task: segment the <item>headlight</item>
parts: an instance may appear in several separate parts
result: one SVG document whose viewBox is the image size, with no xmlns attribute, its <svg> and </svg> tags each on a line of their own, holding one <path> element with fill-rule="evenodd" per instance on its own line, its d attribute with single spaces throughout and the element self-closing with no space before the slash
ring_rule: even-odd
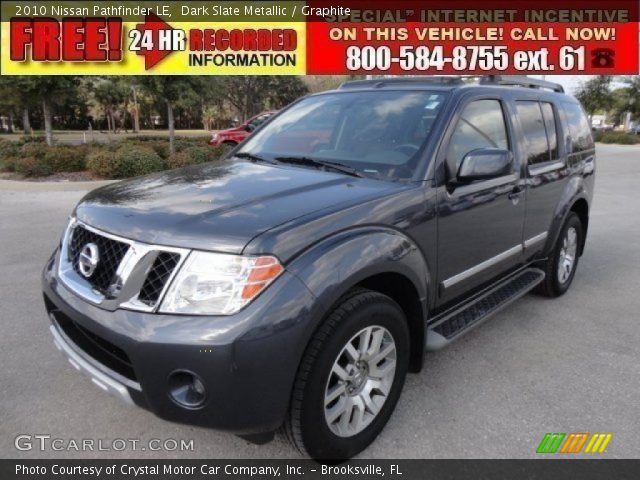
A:
<svg viewBox="0 0 640 480">
<path fill-rule="evenodd" d="M 202 315 L 227 315 L 235 313 L 245 306 L 281 274 L 284 269 L 276 258 L 271 256 L 250 257 L 228 254 L 223 254 L 193 251 L 189 256 L 175 277 L 160 307 L 160 311 L 166 313 L 178 313 Z"/>
<path fill-rule="evenodd" d="M 219 137 L 218 133 L 216 133 L 212 135 L 212 137 L 211 141 L 216 141 Z"/>
</svg>

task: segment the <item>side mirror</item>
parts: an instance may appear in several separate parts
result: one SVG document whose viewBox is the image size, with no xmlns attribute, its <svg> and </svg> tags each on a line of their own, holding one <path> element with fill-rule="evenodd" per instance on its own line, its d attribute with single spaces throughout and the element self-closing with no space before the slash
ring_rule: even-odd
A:
<svg viewBox="0 0 640 480">
<path fill-rule="evenodd" d="M 478 149 L 468 153 L 463 159 L 459 168 L 456 179 L 461 182 L 467 182 L 477 180 L 489 179 L 507 175 L 512 172 L 513 156 L 511 152 L 507 150 L 497 149 Z"/>
<path fill-rule="evenodd" d="M 244 128 L 246 132 L 251 132 L 255 129 L 253 125 L 249 124 L 246 124 Z"/>
</svg>

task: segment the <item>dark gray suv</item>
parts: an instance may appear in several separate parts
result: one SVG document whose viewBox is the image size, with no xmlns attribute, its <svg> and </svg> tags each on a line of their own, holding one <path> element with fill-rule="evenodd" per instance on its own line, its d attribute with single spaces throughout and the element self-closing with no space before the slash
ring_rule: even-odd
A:
<svg viewBox="0 0 640 480">
<path fill-rule="evenodd" d="M 75 208 L 63 237 L 43 273 L 44 298 L 55 343 L 74 366 L 91 377 L 97 386 L 168 420 L 229 430 L 255 442 L 266 442 L 281 428 L 296 447 L 316 459 L 344 459 L 359 453 L 380 433 L 397 403 L 407 372 L 420 372 L 425 350 L 442 348 L 532 289 L 549 297 L 562 295 L 570 286 L 585 245 L 595 174 L 594 146 L 588 122 L 579 104 L 556 84 L 519 77 L 492 76 L 471 84 L 460 78 L 383 79 L 345 83 L 340 89 L 306 97 L 278 113 L 220 162 L 147 176 L 103 187 L 88 194 Z"/>
</svg>

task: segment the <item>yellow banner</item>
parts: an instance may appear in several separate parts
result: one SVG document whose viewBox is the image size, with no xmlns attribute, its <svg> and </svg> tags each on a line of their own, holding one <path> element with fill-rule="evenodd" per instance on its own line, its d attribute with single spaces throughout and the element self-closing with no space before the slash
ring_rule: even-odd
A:
<svg viewBox="0 0 640 480">
<path fill-rule="evenodd" d="M 111 1 L 68 1 L 0 2 L 0 68 L 2 74 L 15 75 L 146 75 L 150 74 L 229 75 L 263 74 L 296 75 L 304 74 L 306 69 L 306 23 L 302 12 L 305 2 L 294 1 L 158 2 L 124 0 L 119 2 Z"/>
</svg>

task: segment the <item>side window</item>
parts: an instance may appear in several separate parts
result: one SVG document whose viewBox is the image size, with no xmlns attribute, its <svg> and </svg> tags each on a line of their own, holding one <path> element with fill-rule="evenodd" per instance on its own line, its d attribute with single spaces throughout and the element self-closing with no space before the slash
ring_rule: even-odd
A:
<svg viewBox="0 0 640 480">
<path fill-rule="evenodd" d="M 526 157 L 529 165 L 545 162 L 550 160 L 549 147 L 545 125 L 540 104 L 536 101 L 518 101 L 516 103 L 518 116 L 523 130 L 523 134 L 526 142 Z"/>
<path fill-rule="evenodd" d="M 250 126 L 251 125 L 255 128 L 256 128 L 266 121 L 271 115 L 272 114 L 266 114 L 255 118 L 255 119 L 250 122 Z"/>
<path fill-rule="evenodd" d="M 566 114 L 567 120 L 572 141 L 572 152 L 574 153 L 590 149 L 594 147 L 594 145 L 588 121 L 582 109 L 578 103 L 563 103 L 563 108 Z"/>
<path fill-rule="evenodd" d="M 542 102 L 541 104 L 547 135 L 550 154 L 550 160 L 557 160 L 559 157 L 558 146 L 557 123 L 552 103 Z"/>
<path fill-rule="evenodd" d="M 465 155 L 474 150 L 482 148 L 491 148 L 508 149 L 508 140 L 506 124 L 501 104 L 498 100 L 477 100 L 466 106 L 459 119 L 449 144 L 447 152 L 447 160 L 451 165 L 455 164 L 456 172 Z"/>
</svg>

